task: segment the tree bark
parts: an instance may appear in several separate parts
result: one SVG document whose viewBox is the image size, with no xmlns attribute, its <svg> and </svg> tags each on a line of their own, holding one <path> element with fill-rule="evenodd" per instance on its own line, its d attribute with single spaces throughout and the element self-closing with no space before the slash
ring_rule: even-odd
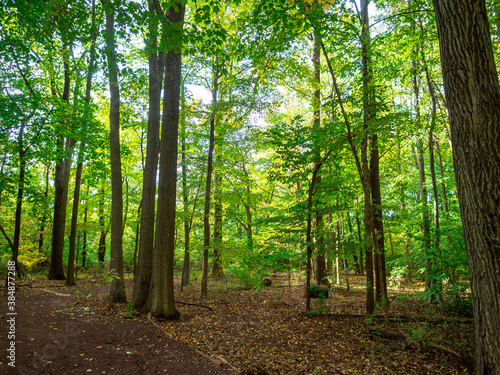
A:
<svg viewBox="0 0 500 375">
<path fill-rule="evenodd" d="M 361 25 L 362 29 L 361 38 L 361 42 L 363 89 L 363 125 L 364 135 L 361 146 L 362 182 L 364 194 L 364 218 L 365 222 L 366 256 L 367 290 L 366 312 L 368 316 L 374 312 L 375 306 L 373 267 L 373 248 L 375 251 L 375 259 L 379 260 L 377 256 L 378 252 L 378 240 L 376 231 L 377 227 L 373 205 L 372 188 L 372 170 L 368 164 L 367 146 L 368 138 L 368 133 L 373 132 L 370 128 L 373 124 L 370 122 L 375 118 L 374 99 L 374 88 L 372 83 L 371 50 L 371 40 L 369 28 L 369 19 L 368 10 L 369 0 L 361 0 Z M 377 270 L 380 263 L 377 262 Z"/>
<path fill-rule="evenodd" d="M 100 194 L 101 196 L 99 203 L 99 220 L 100 234 L 98 250 L 98 261 L 100 266 L 102 266 L 105 260 L 106 246 L 107 229 L 105 226 L 104 209 L 104 205 L 105 193 L 104 188 L 101 188 Z"/>
<path fill-rule="evenodd" d="M 435 231 L 434 236 L 434 247 L 432 252 L 430 261 L 431 273 L 431 279 L 429 284 L 430 288 L 430 303 L 436 303 L 438 298 L 442 301 L 440 277 L 437 274 L 437 261 L 440 256 L 440 233 L 439 210 L 439 203 L 437 181 L 435 168 L 434 149 L 434 131 L 436 120 L 437 101 L 434 88 L 431 80 L 422 45 L 421 50 L 422 61 L 425 73 L 429 94 L 431 98 L 431 121 L 429 129 L 428 141 L 429 159 L 429 163 L 433 195 L 434 211 L 434 227 Z"/>
<path fill-rule="evenodd" d="M 39 252 L 42 252 L 43 250 L 44 241 L 45 237 L 45 225 L 47 218 L 46 211 L 44 206 L 44 211 L 40 221 L 41 221 L 40 225 L 39 244 Z M 44 198 L 45 196 L 44 204 L 46 205 L 48 201 L 49 183 L 50 164 L 46 164 L 45 179 L 45 185 Z"/>
<path fill-rule="evenodd" d="M 70 237 L 70 245 L 68 259 L 68 267 L 67 272 L 68 276 L 66 280 L 66 285 L 71 286 L 75 285 L 74 272 L 74 262 L 76 247 L 77 226 L 78 218 L 78 212 L 80 197 L 81 182 L 83 166 L 83 155 L 85 148 L 85 143 L 82 140 L 78 157 L 78 162 L 75 180 L 74 194 L 72 211 L 72 215 Z M 92 0 L 92 29 L 93 31 L 91 40 L 91 44 L 87 77 L 86 87 L 85 102 L 88 108 L 91 98 L 92 75 L 94 70 L 95 50 L 95 44 L 97 36 L 95 17 L 95 0 Z"/>
<path fill-rule="evenodd" d="M 183 207 L 184 247 L 184 256 L 181 280 L 181 292 L 183 291 L 183 287 L 190 284 L 191 265 L 190 262 L 190 238 L 191 224 L 193 216 L 189 214 L 189 192 L 187 184 L 187 164 L 186 131 L 186 117 L 184 112 L 186 108 L 185 88 L 184 85 L 181 89 L 181 110 L 182 112 L 180 120 L 181 126 L 181 170 L 182 192 Z M 196 205 L 197 193 L 194 205 L 193 212 Z"/>
<path fill-rule="evenodd" d="M 107 0 L 101 0 L 106 14 L 106 51 L 108 64 L 110 99 L 110 111 L 109 115 L 110 129 L 110 153 L 112 197 L 111 204 L 111 231 L 110 254 L 110 267 L 112 280 L 110 287 L 109 299 L 111 303 L 126 303 L 123 268 L 123 197 L 120 146 L 120 96 L 118 78 L 118 66 L 116 58 L 115 43 L 114 12 L 114 4 Z"/>
<path fill-rule="evenodd" d="M 161 94 L 163 74 L 162 52 L 157 52 L 158 46 L 157 34 L 158 28 L 157 11 L 154 2 L 149 0 L 149 37 L 147 45 L 151 52 L 148 59 L 149 63 L 149 105 L 147 139 L 146 160 L 143 175 L 142 200 L 142 207 L 139 242 L 139 250 L 132 299 L 132 303 L 135 309 L 142 310 L 148 298 L 151 285 L 152 266 L 154 249 L 156 186 L 159 145 Z"/>
<path fill-rule="evenodd" d="M 68 189 L 71 165 L 71 157 L 72 149 L 75 143 L 75 139 L 68 137 L 64 140 L 61 134 L 58 134 L 56 143 L 58 151 L 62 154 L 57 163 L 55 168 L 54 191 L 55 189 L 54 202 L 54 209 L 52 235 L 51 262 L 48 279 L 53 280 L 65 280 L 63 264 L 64 245 L 64 241 L 66 217 L 66 211 L 68 196 Z M 64 85 L 62 97 L 63 102 L 69 103 L 70 93 L 70 77 L 68 57 L 64 57 Z M 68 56 L 70 55 L 69 51 L 69 47 L 66 42 L 64 47 L 68 49 Z"/>
<path fill-rule="evenodd" d="M 222 177 L 220 173 L 220 166 L 216 165 L 221 161 L 222 143 L 218 155 L 216 153 L 215 162 L 216 166 L 214 176 L 214 196 L 215 200 L 214 209 L 214 217 L 213 240 L 214 245 L 213 248 L 213 253 L 212 276 L 219 279 L 223 277 L 222 258 L 222 248 L 223 236 L 222 232 L 223 228 L 223 216 L 221 194 Z M 215 143 L 214 145 L 214 152 L 215 150 Z"/>
<path fill-rule="evenodd" d="M 474 316 L 476 359 L 475 374 L 480 375 L 496 375 L 500 374 L 500 281 L 500 188 L 500 105 L 500 87 L 493 54 L 485 0 L 434 0 L 446 99 L 448 105 L 457 189 L 468 255 Z"/>
<path fill-rule="evenodd" d="M 315 35 L 312 48 L 312 61 L 314 72 L 312 101 L 313 117 L 313 129 L 316 134 L 316 137 L 320 137 L 321 129 L 321 91 L 320 87 L 321 81 L 321 67 L 320 63 L 321 51 L 321 39 L 319 35 Z M 323 230 L 323 213 L 318 210 L 315 215 L 314 230 L 314 240 L 316 252 L 315 265 L 315 281 L 317 285 L 330 285 L 326 275 L 325 248 L 325 244 Z M 313 193 L 316 197 L 313 203 L 317 208 L 319 204 L 317 197 L 317 193 L 321 185 L 321 177 L 319 174 L 316 179 L 316 185 Z M 314 147 L 315 159 L 314 164 L 321 163 L 321 148 L 317 143 Z"/>
<path fill-rule="evenodd" d="M 83 163 L 83 150 L 85 146 L 84 142 L 82 142 L 78 157 L 79 161 L 77 168 L 75 179 L 74 195 L 73 200 L 72 214 L 70 234 L 70 246 L 68 256 L 68 260 L 67 277 L 65 282 L 66 286 L 74 286 L 75 284 L 74 269 L 75 261 L 76 243 L 77 231 L 78 213 L 78 209 L 80 197 L 80 192 L 82 175 Z"/>
<path fill-rule="evenodd" d="M 82 268 L 86 268 L 87 245 L 87 228 L 88 208 L 88 204 L 87 200 L 89 195 L 89 186 L 87 186 L 86 200 L 85 205 L 84 216 L 83 225 L 84 223 L 83 234 L 82 257 L 82 261 L 81 264 Z"/>
<path fill-rule="evenodd" d="M 26 151 L 24 147 L 24 129 L 26 125 L 22 124 L 19 133 L 18 137 L 19 159 L 19 174 L 15 216 L 14 235 L 12 247 L 12 260 L 15 265 L 16 273 L 22 277 L 22 271 L 18 263 L 19 248 L 20 240 L 21 226 L 22 212 L 24 189 L 25 182 L 26 164 Z"/>
<path fill-rule="evenodd" d="M 178 319 L 180 315 L 176 308 L 174 294 L 174 263 L 176 198 L 179 112 L 181 77 L 181 42 L 183 31 L 183 27 L 185 6 L 181 3 L 176 2 L 165 11 L 166 17 L 162 25 L 165 31 L 166 41 L 170 48 L 165 55 L 165 67 L 163 110 L 160 149 L 158 195 L 155 243 L 154 249 L 151 288 L 146 305 L 152 316 L 159 320 L 172 319 Z"/>
<path fill-rule="evenodd" d="M 217 94 L 219 69 L 214 65 L 213 70 L 212 104 L 212 118 L 210 122 L 209 137 L 209 149 L 207 163 L 207 173 L 205 195 L 204 220 L 204 244 L 202 268 L 201 293 L 201 298 L 206 298 L 208 291 L 208 268 L 209 266 L 208 261 L 210 242 L 210 209 L 211 189 L 211 185 L 213 165 L 214 136 L 215 128 L 215 121 L 217 101 Z"/>
</svg>

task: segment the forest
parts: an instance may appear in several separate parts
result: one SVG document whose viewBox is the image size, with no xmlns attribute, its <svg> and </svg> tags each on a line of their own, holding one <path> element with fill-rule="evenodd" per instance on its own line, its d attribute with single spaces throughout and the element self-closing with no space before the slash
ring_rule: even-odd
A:
<svg viewBox="0 0 500 375">
<path fill-rule="evenodd" d="M 19 300 L 56 287 L 73 294 L 72 308 L 94 309 L 106 315 L 148 320 L 202 352 L 222 356 L 224 365 L 243 374 L 450 373 L 500 374 L 500 55 L 500 1 L 487 0 L 0 0 L 0 74 L 3 88 L 0 97 L 0 275 L 6 279 L 2 297 L 14 299 L 8 275 L 15 272 Z M 287 337 L 290 322 L 300 318 L 304 331 L 296 341 L 307 341 L 308 329 L 324 355 L 297 346 L 297 360 L 279 358 L 286 349 L 266 349 L 266 355 L 243 353 L 247 345 L 270 345 L 264 337 L 246 344 L 210 341 L 238 322 L 232 314 L 218 311 L 231 303 L 234 311 L 256 311 L 256 323 Z M 335 366 L 326 326 L 335 332 L 363 332 L 376 350 L 349 367 Z M 433 351 L 434 358 L 419 370 L 422 359 L 401 359 L 405 352 Z M 389 351 L 400 350 L 393 368 L 379 351 Z M 193 318 L 198 328 L 189 332 L 186 321 Z M 443 355 L 454 359 L 444 365 Z"/>
</svg>

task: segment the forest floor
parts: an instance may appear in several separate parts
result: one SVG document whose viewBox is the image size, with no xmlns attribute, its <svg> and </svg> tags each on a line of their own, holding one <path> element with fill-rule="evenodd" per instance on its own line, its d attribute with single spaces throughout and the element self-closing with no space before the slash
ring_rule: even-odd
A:
<svg viewBox="0 0 500 375">
<path fill-rule="evenodd" d="M 430 306 L 414 294 L 416 286 L 406 290 L 391 290 L 391 304 L 387 317 L 383 315 L 365 319 L 365 295 L 362 277 L 351 277 L 351 291 L 340 286 L 331 291 L 329 298 L 312 302 L 313 312 L 306 315 L 303 280 L 293 278 L 290 287 L 283 277 L 275 277 L 272 286 L 253 290 L 246 290 L 229 281 L 209 281 L 209 297 L 200 302 L 200 287 L 198 282 L 180 291 L 176 282 L 176 298 L 181 320 L 155 323 L 150 317 L 136 313 L 127 305 L 110 305 L 107 301 L 108 284 L 94 279 L 79 280 L 77 288 L 66 288 L 63 282 L 43 280 L 18 280 L 16 295 L 16 370 L 10 372 L 4 349 L 8 328 L 6 318 L 7 294 L 5 288 L 1 290 L 0 373 L 39 374 L 212 374 L 270 375 L 279 374 L 470 374 L 473 355 L 473 317 L 443 312 L 438 306 Z M 130 301 L 132 282 L 127 281 L 127 296 Z"/>
</svg>

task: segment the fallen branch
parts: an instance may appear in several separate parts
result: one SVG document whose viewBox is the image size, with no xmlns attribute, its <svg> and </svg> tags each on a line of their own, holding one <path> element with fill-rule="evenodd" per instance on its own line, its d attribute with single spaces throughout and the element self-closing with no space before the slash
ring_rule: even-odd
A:
<svg viewBox="0 0 500 375">
<path fill-rule="evenodd" d="M 213 309 L 208 306 L 197 304 L 183 302 L 179 301 L 175 301 L 175 303 L 186 305 L 202 307 L 211 310 L 209 311 L 214 311 Z"/>
<path fill-rule="evenodd" d="M 456 356 L 460 358 L 463 358 L 460 354 L 455 351 L 451 349 L 438 344 L 434 344 L 429 342 L 426 342 L 426 345 L 433 348 L 438 349 L 445 352 L 449 353 Z"/>
</svg>

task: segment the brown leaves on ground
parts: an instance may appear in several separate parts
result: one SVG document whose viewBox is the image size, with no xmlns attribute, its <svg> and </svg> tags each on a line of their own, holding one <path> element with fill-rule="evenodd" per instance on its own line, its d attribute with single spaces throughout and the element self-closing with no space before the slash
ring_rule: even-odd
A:
<svg viewBox="0 0 500 375">
<path fill-rule="evenodd" d="M 209 281 L 209 299 L 200 300 L 200 284 L 185 287 L 181 293 L 176 279 L 176 300 L 184 303 L 206 305 L 214 311 L 196 305 L 176 304 L 182 318 L 177 321 L 161 322 L 157 324 L 172 337 L 186 342 L 212 357 L 220 357 L 239 370 L 240 374 L 407 374 L 468 374 L 473 353 L 473 326 L 470 318 L 443 315 L 437 307 L 433 307 L 414 296 L 392 294 L 389 323 L 384 325 L 383 311 L 377 311 L 382 316 L 369 319 L 364 318 L 365 294 L 361 286 L 364 280 L 360 278 L 352 278 L 350 293 L 341 287 L 334 289 L 327 300 L 312 300 L 313 314 L 305 314 L 305 301 L 302 281 L 295 281 L 291 287 L 276 284 L 256 290 L 244 290 L 227 281 Z M 120 330 L 120 320 L 133 319 L 147 319 L 124 305 L 110 305 L 107 301 L 108 286 L 101 283 L 79 282 L 79 292 L 65 311 L 69 314 L 77 311 L 99 316 L 119 318 L 110 320 Z M 132 282 L 127 284 L 127 295 L 130 301 Z"/>
<path fill-rule="evenodd" d="M 305 303 L 303 286 L 286 286 L 263 288 L 257 291 L 239 289 L 229 284 L 213 281 L 210 286 L 211 292 L 207 300 L 200 302 L 198 284 L 185 288 L 183 294 L 177 291 L 176 299 L 180 301 L 205 304 L 215 311 L 191 306 L 177 305 L 182 315 L 182 320 L 160 324 L 174 337 L 187 341 L 206 353 L 219 355 L 246 374 L 469 374 L 466 358 L 471 357 L 472 326 L 469 319 L 461 321 L 454 317 L 452 323 L 445 323 L 446 318 L 414 297 L 394 297 L 391 306 L 391 320 L 386 326 L 383 318 L 367 320 L 363 317 L 365 305 L 365 293 L 360 289 L 351 289 L 350 293 L 340 288 L 332 293 L 329 299 L 323 301 L 313 300 L 314 314 L 305 314 Z M 439 324 L 435 324 L 436 319 L 441 319 Z"/>
</svg>

